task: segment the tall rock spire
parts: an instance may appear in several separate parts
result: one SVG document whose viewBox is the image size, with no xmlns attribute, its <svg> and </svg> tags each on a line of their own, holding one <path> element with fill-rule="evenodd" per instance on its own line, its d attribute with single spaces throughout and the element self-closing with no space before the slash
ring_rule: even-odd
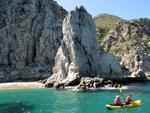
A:
<svg viewBox="0 0 150 113">
<path fill-rule="evenodd" d="M 92 19 L 92 16 L 89 14 L 87 12 L 83 6 L 79 7 L 81 8 L 76 8 L 76 10 L 69 13 L 68 14 L 65 18 L 63 22 L 63 38 L 61 42 L 61 45 L 57 53 L 55 60 L 55 66 L 53 69 L 53 75 L 49 78 L 47 82 L 52 80 L 57 81 L 67 80 L 70 81 L 74 80 L 77 76 L 87 76 L 87 75 L 92 77 L 96 76 L 100 74 L 100 58 L 98 50 L 98 48 L 96 40 L 96 35 L 95 26 Z"/>
</svg>

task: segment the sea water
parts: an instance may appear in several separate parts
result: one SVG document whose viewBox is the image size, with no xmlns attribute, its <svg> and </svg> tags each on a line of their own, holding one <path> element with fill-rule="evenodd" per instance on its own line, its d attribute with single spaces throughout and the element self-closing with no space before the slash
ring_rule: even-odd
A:
<svg viewBox="0 0 150 113">
<path fill-rule="evenodd" d="M 45 88 L 35 89 L 26 89 L 6 90 L 1 90 L 0 93 L 0 113 L 150 113 L 150 83 L 145 83 L 141 84 L 134 84 L 130 85 L 131 89 L 126 91 L 122 91 L 122 94 L 124 97 L 132 93 L 134 101 L 139 99 L 143 101 L 141 106 L 128 109 L 126 108 L 118 110 L 109 110 L 105 108 L 105 104 L 110 103 L 112 102 L 115 96 L 119 94 L 121 95 L 119 91 L 106 91 L 86 92 L 81 92 L 79 93 L 68 90 L 58 90 Z"/>
</svg>

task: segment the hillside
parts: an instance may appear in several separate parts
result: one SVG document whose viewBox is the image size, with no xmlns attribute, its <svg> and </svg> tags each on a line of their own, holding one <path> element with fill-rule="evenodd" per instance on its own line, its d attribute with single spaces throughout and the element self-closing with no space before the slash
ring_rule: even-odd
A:
<svg viewBox="0 0 150 113">
<path fill-rule="evenodd" d="M 117 16 L 112 15 L 108 14 L 100 14 L 94 17 L 94 21 L 96 26 L 97 32 L 97 39 L 100 41 L 105 37 L 111 28 L 113 28 L 114 25 L 119 22 L 123 21 L 123 19 Z"/>
<path fill-rule="evenodd" d="M 118 55 L 121 56 L 121 54 L 125 51 L 123 50 L 129 49 L 131 51 L 139 51 L 148 52 L 146 53 L 150 54 L 149 41 L 150 43 L 150 19 L 144 18 L 143 19 L 127 21 L 122 22 L 118 23 L 116 23 L 114 27 L 111 29 L 110 30 L 106 37 L 105 36 L 101 44 L 105 49 L 105 50 L 110 52 L 114 54 L 114 55 Z"/>
<path fill-rule="evenodd" d="M 126 21 L 115 24 L 115 25 L 104 38 L 102 41 L 101 45 L 105 50 L 106 51 L 118 57 L 121 61 L 123 65 L 131 71 L 134 71 L 135 67 L 141 68 L 145 70 L 143 71 L 150 71 L 150 66 L 149 68 L 150 62 L 150 19 L 146 18 L 143 18 L 134 20 L 128 21 Z M 138 55 L 139 56 L 138 63 L 136 60 L 136 56 Z M 135 63 L 137 62 L 137 64 Z"/>
<path fill-rule="evenodd" d="M 111 28 L 115 25 L 114 24 L 119 22 L 123 20 L 123 19 L 117 16 L 112 15 L 108 14 L 100 14 L 94 17 L 94 21 L 96 25 L 97 29 L 99 27 L 107 28 Z"/>
</svg>

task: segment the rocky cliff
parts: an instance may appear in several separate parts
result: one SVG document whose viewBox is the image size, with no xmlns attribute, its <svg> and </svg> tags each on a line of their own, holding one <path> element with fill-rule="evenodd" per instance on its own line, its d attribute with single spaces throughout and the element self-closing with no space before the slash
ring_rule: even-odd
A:
<svg viewBox="0 0 150 113">
<path fill-rule="evenodd" d="M 95 25 L 94 24 L 91 16 L 83 7 L 77 8 L 69 13 L 66 11 L 53 0 L 1 0 L 0 3 L 0 71 L 0 81 L 32 80 L 42 79 L 47 78 L 52 75 L 47 82 L 48 85 L 51 81 L 63 81 L 69 83 L 73 81 L 78 81 L 82 77 L 88 76 L 91 77 L 120 77 L 122 74 L 122 68 L 129 74 L 137 69 L 141 69 L 147 72 L 150 72 L 150 56 L 149 58 L 150 50 L 150 23 L 149 19 L 144 19 L 129 21 L 122 21 L 114 26 L 114 27 L 108 34 L 103 40 L 101 44 L 102 48 L 97 46 Z M 103 47 L 107 51 L 114 55 L 111 55 L 103 51 Z M 121 61 L 122 67 L 121 67 L 119 61 Z M 118 57 L 117 60 L 114 56 Z"/>
<path fill-rule="evenodd" d="M 117 75 L 121 76 L 122 72 L 119 62 L 116 61 L 116 59 L 106 53 L 102 52 L 99 51 L 103 50 L 100 48 L 98 52 L 98 44 L 96 41 L 96 35 L 95 26 L 91 16 L 82 6 L 80 8 L 76 8 L 76 10 L 69 13 L 68 14 L 65 18 L 63 22 L 63 39 L 62 39 L 60 48 L 58 50 L 55 60 L 55 66 L 53 69 L 53 75 L 47 80 L 46 85 L 46 86 L 50 86 L 56 81 L 69 84 L 69 83 L 74 81 L 74 82 L 78 80 L 78 78 L 89 76 L 90 77 L 97 77 L 95 76 L 104 77 L 117 76 Z"/>
<path fill-rule="evenodd" d="M 4 82 L 5 81 L 28 80 L 34 80 L 48 78 L 53 72 L 53 76 L 49 78 L 57 78 L 57 80 L 62 80 L 66 79 L 68 81 L 75 79 L 79 76 L 90 76 L 92 77 L 100 75 L 121 75 L 121 67 L 119 71 L 114 68 L 113 69 L 114 65 L 120 67 L 119 63 L 113 63 L 113 57 L 105 54 L 105 59 L 102 54 L 103 53 L 99 53 L 97 44 L 96 39 L 96 35 L 95 26 L 92 19 L 91 15 L 82 7 L 75 10 L 67 14 L 67 12 L 53 0 L 1 0 L 0 3 L 0 53 L 0 81 Z M 105 62 L 104 60 L 107 60 L 111 62 Z M 104 62 L 106 65 L 102 66 Z M 55 63 L 55 67 L 52 70 Z M 102 67 L 103 71 L 100 71 Z"/>
<path fill-rule="evenodd" d="M 147 73 L 148 72 L 150 72 L 150 19 L 144 18 L 142 19 L 127 21 L 125 21 L 118 23 L 113 27 L 108 34 L 103 40 L 101 44 L 104 49 L 120 59 L 123 67 L 126 70 L 130 70 L 125 74 L 129 74 L 133 72 L 137 72 L 138 69 L 141 69 Z"/>
<path fill-rule="evenodd" d="M 96 38 L 95 26 L 93 22 L 92 18 L 83 7 L 79 7 L 81 8 L 76 8 L 76 10 L 75 11 L 71 11 L 65 18 L 63 24 L 63 38 L 61 42 L 61 46 L 58 51 L 56 57 L 55 67 L 53 69 L 53 75 L 49 78 L 48 82 L 53 80 L 54 81 L 59 81 L 66 80 L 71 81 L 75 79 L 79 76 L 95 76 L 99 74 L 100 74 L 100 58 L 98 52 L 98 47 L 96 42 Z"/>
<path fill-rule="evenodd" d="M 52 0 L 1 0 L 0 3 L 0 81 L 15 80 L 20 79 L 27 80 L 40 79 L 48 77 L 52 72 L 51 70 L 54 63 L 54 59 L 58 48 L 59 48 L 62 37 L 62 23 L 65 16 L 67 12 L 54 1 Z"/>
</svg>

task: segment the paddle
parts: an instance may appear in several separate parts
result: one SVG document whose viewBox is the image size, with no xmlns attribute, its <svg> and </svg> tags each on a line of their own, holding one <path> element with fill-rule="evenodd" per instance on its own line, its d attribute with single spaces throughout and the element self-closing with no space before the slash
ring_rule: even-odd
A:
<svg viewBox="0 0 150 113">
<path fill-rule="evenodd" d="M 123 98 L 122 90 L 120 87 L 120 93 Z"/>
<path fill-rule="evenodd" d="M 124 102 L 124 100 L 126 98 L 124 98 L 121 87 L 120 89 L 121 99 L 123 99 Z M 122 108 L 124 104 L 122 102 L 122 106 L 121 106 Z"/>
<path fill-rule="evenodd" d="M 125 99 L 122 92 L 122 89 L 120 88 L 121 99 Z"/>
</svg>

